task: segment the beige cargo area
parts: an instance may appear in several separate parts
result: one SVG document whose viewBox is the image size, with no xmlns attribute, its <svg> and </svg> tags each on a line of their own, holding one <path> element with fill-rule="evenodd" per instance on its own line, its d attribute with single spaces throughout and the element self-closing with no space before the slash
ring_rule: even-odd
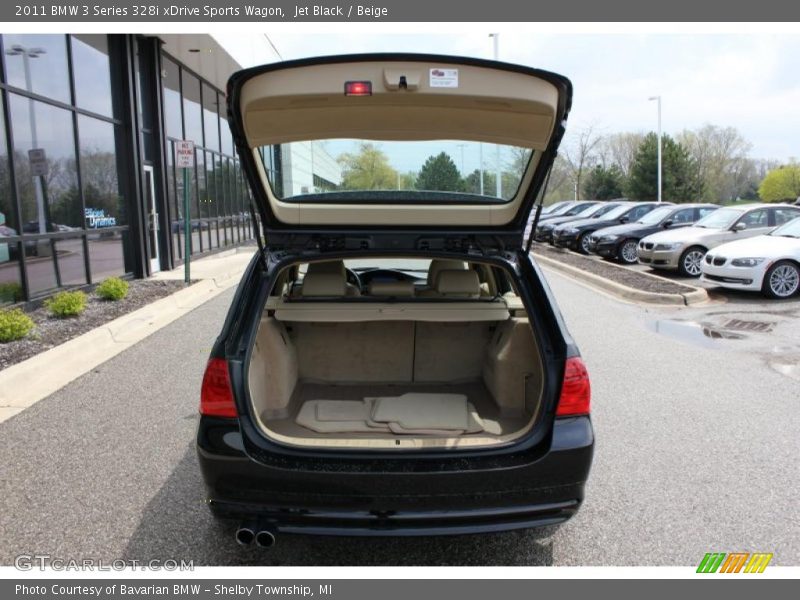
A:
<svg viewBox="0 0 800 600">
<path fill-rule="evenodd" d="M 249 392 L 259 422 L 269 437 L 288 444 L 316 446 L 393 448 L 484 445 L 508 442 L 526 432 L 537 415 L 542 389 L 542 365 L 527 318 L 510 315 L 500 321 L 369 320 L 340 322 L 279 320 L 265 314 L 261 321 L 249 369 Z M 371 427 L 365 423 L 376 416 L 372 404 L 377 400 L 388 400 L 400 418 L 384 420 Z M 454 397 L 461 397 L 472 422 L 464 428 L 462 404 L 441 401 Z M 443 427 L 441 408 L 444 403 L 453 411 L 454 423 Z M 417 305 L 407 312 L 422 319 L 433 317 Z M 314 410 L 321 415 L 321 422 L 314 423 L 306 403 L 314 403 Z M 360 403 L 367 406 L 366 412 L 352 419 Z M 292 310 L 279 311 L 282 317 L 289 317 Z M 337 422 L 336 410 L 346 408 Z M 431 414 L 427 415 L 425 402 L 429 401 Z M 332 318 L 329 310 L 322 318 Z M 403 408 L 406 397 L 409 410 Z"/>
</svg>

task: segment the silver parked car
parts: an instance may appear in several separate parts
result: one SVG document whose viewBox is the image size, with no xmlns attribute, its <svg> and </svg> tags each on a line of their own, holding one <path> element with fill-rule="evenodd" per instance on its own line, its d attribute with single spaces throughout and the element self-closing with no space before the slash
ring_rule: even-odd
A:
<svg viewBox="0 0 800 600">
<path fill-rule="evenodd" d="M 693 226 L 655 233 L 642 239 L 639 244 L 638 253 L 639 262 L 656 269 L 665 269 L 678 270 L 683 276 L 700 277 L 703 258 L 707 251 L 723 243 L 744 239 L 767 233 L 773 228 L 800 216 L 800 208 L 786 204 L 749 204 L 721 208 L 696 222 Z"/>
</svg>

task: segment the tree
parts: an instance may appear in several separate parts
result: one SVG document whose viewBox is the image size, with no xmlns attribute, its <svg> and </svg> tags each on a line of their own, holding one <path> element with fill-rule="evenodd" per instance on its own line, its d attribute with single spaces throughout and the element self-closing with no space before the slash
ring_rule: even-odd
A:
<svg viewBox="0 0 800 600">
<path fill-rule="evenodd" d="M 681 202 L 696 202 L 702 195 L 703 187 L 697 163 L 683 146 L 675 141 L 668 135 L 663 135 L 662 140 L 662 197 L 664 201 Z M 652 132 L 646 135 L 636 154 L 626 186 L 626 195 L 636 200 L 651 201 L 657 199 L 657 185 L 658 169 L 657 154 L 658 142 L 656 134 Z"/>
<path fill-rule="evenodd" d="M 768 202 L 793 201 L 800 197 L 800 164 L 796 163 L 789 163 L 791 164 L 780 167 L 769 172 L 761 183 L 758 189 L 759 196 L 763 201 Z"/>
<path fill-rule="evenodd" d="M 435 156 L 430 156 L 423 165 L 417 178 L 416 185 L 416 189 L 420 190 L 439 191 L 463 191 L 464 187 L 464 183 L 456 165 L 450 156 L 444 152 L 442 152 Z"/>
<path fill-rule="evenodd" d="M 624 177 L 628 177 L 638 149 L 644 138 L 644 134 L 640 132 L 623 132 L 605 136 L 601 142 L 598 151 L 598 155 L 604 167 L 613 165 L 617 166 Z"/>
<path fill-rule="evenodd" d="M 463 191 L 473 194 L 482 195 L 493 195 L 496 191 L 496 173 L 484 170 L 483 175 L 483 190 L 481 190 L 481 178 L 479 169 L 476 169 L 464 178 L 464 186 Z"/>
<path fill-rule="evenodd" d="M 348 190 L 381 190 L 398 189 L 398 172 L 390 166 L 388 157 L 374 144 L 365 142 L 360 144 L 358 154 L 342 153 L 337 160 L 342 167 L 342 180 L 341 189 Z"/>
<path fill-rule="evenodd" d="M 703 182 L 703 200 L 713 202 L 734 200 L 747 185 L 747 179 L 751 172 L 748 155 L 752 145 L 734 128 L 707 124 L 694 131 L 685 130 L 677 135 L 677 141 L 686 149 L 697 163 L 700 177 Z"/>
<path fill-rule="evenodd" d="M 565 158 L 570 167 L 573 181 L 580 195 L 581 187 L 585 171 L 593 166 L 597 161 L 597 151 L 602 139 L 595 131 L 595 126 L 590 124 L 577 132 L 571 143 L 567 144 L 564 153 Z"/>
<path fill-rule="evenodd" d="M 613 164 L 607 168 L 600 165 L 595 166 L 586 177 L 584 183 L 583 190 L 585 197 L 590 199 L 605 200 L 623 197 L 624 177 L 619 167 Z"/>
<path fill-rule="evenodd" d="M 571 176 L 571 167 L 565 158 L 560 154 L 558 154 L 551 169 L 547 192 L 544 201 L 546 205 L 562 200 L 572 199 L 574 195 L 574 185 Z"/>
</svg>

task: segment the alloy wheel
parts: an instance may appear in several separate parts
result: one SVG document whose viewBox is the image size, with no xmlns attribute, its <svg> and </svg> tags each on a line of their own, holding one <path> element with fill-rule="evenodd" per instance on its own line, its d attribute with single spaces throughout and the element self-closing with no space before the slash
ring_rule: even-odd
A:
<svg viewBox="0 0 800 600">
<path fill-rule="evenodd" d="M 621 248 L 620 253 L 623 262 L 629 264 L 633 264 L 637 262 L 638 258 L 637 241 L 629 240 L 624 243 Z"/>
<path fill-rule="evenodd" d="M 687 273 L 692 276 L 699 276 L 701 272 L 701 265 L 704 254 L 699 250 L 693 250 L 685 255 L 683 263 L 684 268 Z"/>
<path fill-rule="evenodd" d="M 797 267 L 790 264 L 784 264 L 776 267 L 771 273 L 769 277 L 769 288 L 776 297 L 786 298 L 794 294 L 800 286 L 800 272 Z"/>
<path fill-rule="evenodd" d="M 589 248 L 590 240 L 590 234 L 584 234 L 580 239 L 580 245 L 581 249 L 584 254 L 589 254 L 590 252 Z"/>
</svg>

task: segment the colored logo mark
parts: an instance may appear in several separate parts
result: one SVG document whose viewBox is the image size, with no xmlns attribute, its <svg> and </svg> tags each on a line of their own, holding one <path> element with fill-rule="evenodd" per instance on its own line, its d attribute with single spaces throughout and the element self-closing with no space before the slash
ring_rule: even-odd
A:
<svg viewBox="0 0 800 600">
<path fill-rule="evenodd" d="M 697 568 L 696 573 L 763 573 L 773 556 L 773 553 L 706 553 Z"/>
</svg>

